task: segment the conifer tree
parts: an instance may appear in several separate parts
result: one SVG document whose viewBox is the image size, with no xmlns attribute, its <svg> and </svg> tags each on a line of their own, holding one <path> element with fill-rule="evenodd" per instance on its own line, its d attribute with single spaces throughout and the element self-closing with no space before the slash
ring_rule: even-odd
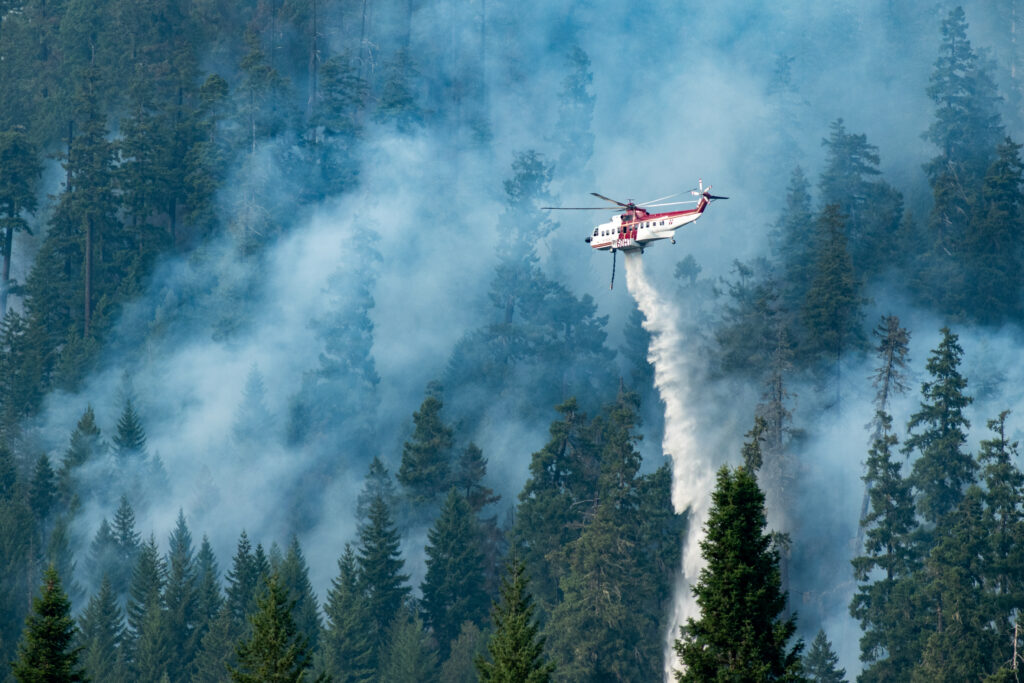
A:
<svg viewBox="0 0 1024 683">
<path fill-rule="evenodd" d="M 819 630 L 803 660 L 804 675 L 810 683 L 845 683 L 845 669 L 838 668 L 838 656 L 833 650 L 824 630 Z"/>
<path fill-rule="evenodd" d="M 355 554 L 350 545 L 346 544 L 345 550 L 338 562 L 339 574 L 332 582 L 325 606 L 326 625 L 321 640 L 321 649 L 323 653 L 324 667 L 336 683 L 367 683 L 374 678 L 373 662 L 375 640 L 367 630 L 368 608 L 360 583 Z"/>
<path fill-rule="evenodd" d="M 104 577 L 98 592 L 92 596 L 79 619 L 80 635 L 79 641 L 82 646 L 82 663 L 88 677 L 94 681 L 112 681 L 120 679 L 123 675 L 122 668 L 124 664 L 121 647 L 124 634 L 124 617 L 113 588 L 108 578 Z"/>
<path fill-rule="evenodd" d="M 449 657 L 441 664 L 439 679 L 440 683 L 478 683 L 479 678 L 475 663 L 476 658 L 485 654 L 486 640 L 483 632 L 473 622 L 463 622 L 458 637 L 452 641 Z"/>
<path fill-rule="evenodd" d="M 126 495 L 121 495 L 118 508 L 115 514 L 111 532 L 113 539 L 115 556 L 113 569 L 110 574 L 113 587 L 118 594 L 122 595 L 127 592 L 139 554 L 141 535 L 135 531 L 135 515 Z"/>
<path fill-rule="evenodd" d="M 123 462 L 132 459 L 143 460 L 147 457 L 146 444 L 146 434 L 140 418 L 133 405 L 133 401 L 129 398 L 125 402 L 122 412 L 117 425 L 117 434 L 113 437 L 114 451 L 115 455 Z"/>
<path fill-rule="evenodd" d="M 860 641 L 862 661 L 867 665 L 862 675 L 867 681 L 906 680 L 914 663 L 911 643 L 918 637 L 919 625 L 915 619 L 908 619 L 900 604 L 913 589 L 913 574 L 920 565 L 913 533 L 917 527 L 910 482 L 901 476 L 901 464 L 893 459 L 897 439 L 891 430 L 891 419 L 887 413 L 881 412 L 875 418 L 881 429 L 869 452 L 864 480 L 867 486 L 870 506 L 860 525 L 865 531 L 864 554 L 852 560 L 854 575 L 860 586 L 850 605 L 850 614 L 859 620 L 863 634 Z M 875 577 L 875 571 L 882 572 L 882 577 Z"/>
<path fill-rule="evenodd" d="M 377 455 L 371 462 L 361 490 L 357 498 L 356 516 L 362 523 L 366 520 L 373 500 L 379 496 L 383 498 L 389 509 L 395 509 L 398 502 L 398 498 L 395 488 L 394 479 L 389 469 Z"/>
<path fill-rule="evenodd" d="M 74 646 L 76 627 L 70 612 L 70 603 L 61 586 L 60 578 L 51 566 L 44 573 L 40 596 L 33 599 L 32 611 L 27 620 L 21 642 L 18 647 L 17 659 L 12 663 L 11 673 L 19 683 L 70 683 L 87 680 L 79 662 L 81 649 Z"/>
<path fill-rule="evenodd" d="M 69 446 L 65 453 L 59 472 L 59 490 L 62 503 L 67 511 L 72 508 L 74 496 L 78 493 L 76 484 L 78 477 L 76 470 L 86 463 L 93 461 L 102 454 L 101 432 L 95 421 L 95 414 L 91 405 L 86 408 L 78 422 L 75 429 L 70 438 Z M 87 486 L 93 482 L 85 482 Z"/>
<path fill-rule="evenodd" d="M 264 578 L 263 569 L 260 562 L 254 553 L 245 530 L 240 535 L 232 567 L 227 576 L 226 607 L 231 616 L 235 635 L 241 635 L 246 631 L 248 615 L 254 612 L 260 585 Z"/>
<path fill-rule="evenodd" d="M 862 317 L 860 309 L 862 302 L 859 292 L 860 285 L 856 278 L 844 231 L 845 218 L 840 214 L 838 205 L 827 205 L 818 220 L 815 244 L 817 255 L 812 279 L 803 305 L 804 345 L 809 353 L 834 365 L 834 380 L 838 386 L 840 362 L 845 351 L 852 350 L 861 340 L 860 326 Z"/>
<path fill-rule="evenodd" d="M 273 419 L 265 403 L 266 389 L 263 377 L 257 366 L 253 364 L 247 376 L 241 403 L 237 409 L 232 427 L 232 433 L 236 441 L 240 444 L 258 444 L 265 443 L 271 436 L 273 432 Z"/>
<path fill-rule="evenodd" d="M 163 595 L 167 580 L 167 566 L 160 554 L 154 537 L 150 536 L 147 542 L 142 544 L 132 578 L 126 610 L 128 629 L 125 644 L 130 674 L 135 680 L 156 682 L 165 674 L 169 648 L 168 635 L 163 628 L 166 606 Z"/>
<path fill-rule="evenodd" d="M 10 272 L 14 235 L 16 231 L 30 232 L 23 213 L 34 213 L 38 205 L 36 197 L 35 186 L 42 170 L 36 151 L 24 129 L 19 126 L 0 133 L 0 167 L 5 171 L 0 176 L 0 250 L 2 254 L 2 270 L 0 274 L 0 320 L 7 314 L 7 302 L 11 286 Z"/>
<path fill-rule="evenodd" d="M 437 653 L 431 646 L 428 635 L 419 616 L 415 610 L 403 607 L 394 617 L 388 630 L 387 644 L 379 669 L 379 680 L 397 683 L 433 683 L 437 678 Z"/>
<path fill-rule="evenodd" d="M 396 478 L 416 505 L 434 505 L 448 489 L 451 481 L 451 450 L 453 442 L 453 432 L 441 419 L 442 402 L 436 395 L 427 395 L 420 408 L 413 416 L 415 428 L 411 439 L 404 444 L 401 465 Z"/>
<path fill-rule="evenodd" d="M 208 538 L 204 535 L 196 557 L 197 589 L 196 615 L 197 623 L 196 629 L 197 643 L 201 643 L 203 636 L 217 618 L 224 603 L 220 585 L 218 564 L 211 545 Z"/>
<path fill-rule="evenodd" d="M 479 447 L 471 442 L 463 451 L 455 464 L 454 473 L 452 483 L 469 505 L 474 514 L 479 514 L 484 507 L 500 500 L 500 496 L 482 483 L 486 475 L 487 461 Z"/>
<path fill-rule="evenodd" d="M 437 640 L 440 660 L 447 659 L 451 643 L 457 637 L 463 622 L 468 621 L 483 626 L 487 613 L 488 600 L 484 586 L 485 580 L 480 530 L 468 502 L 453 487 L 442 506 L 438 519 L 428 532 L 428 540 L 426 548 L 426 575 L 421 588 L 423 593 L 422 607 L 425 620 Z"/>
<path fill-rule="evenodd" d="M 507 565 L 506 575 L 502 578 L 500 602 L 493 603 L 492 612 L 493 634 L 487 643 L 488 657 L 477 657 L 476 663 L 481 683 L 548 683 L 554 670 L 554 665 L 546 660 L 544 653 L 545 640 L 534 618 L 534 609 L 531 596 L 527 590 L 528 581 L 525 565 L 514 555 Z"/>
<path fill-rule="evenodd" d="M 292 616 L 293 602 L 288 599 L 288 589 L 282 585 L 276 572 L 267 577 L 265 589 L 258 600 L 258 610 L 250 616 L 251 635 L 238 644 L 237 650 L 238 664 L 230 667 L 231 680 L 237 683 L 262 683 L 270 681 L 282 683 L 297 683 L 303 680 L 306 672 L 312 665 L 311 650 L 296 625 Z"/>
<path fill-rule="evenodd" d="M 810 184 L 801 168 L 797 166 L 791 173 L 784 207 L 770 235 L 773 253 L 781 268 L 781 298 L 786 310 L 798 310 L 805 298 L 813 277 L 814 256 L 813 251 L 814 219 L 811 205 Z"/>
<path fill-rule="evenodd" d="M 780 619 L 787 598 L 780 588 L 779 555 L 765 529 L 764 497 L 753 476 L 742 467 L 735 470 L 723 467 L 718 473 L 704 539 L 700 545 L 706 564 L 692 590 L 701 611 L 700 617 L 688 619 L 674 648 L 685 669 L 676 673 L 677 681 L 742 680 L 800 680 L 800 654 L 803 644 L 787 645 L 796 630 L 795 617 Z"/>
<path fill-rule="evenodd" d="M 237 663 L 235 649 L 237 641 L 235 635 L 237 631 L 233 624 L 233 617 L 225 603 L 201 638 L 200 647 L 193 662 L 192 679 L 193 683 L 223 683 L 228 668 Z"/>
<path fill-rule="evenodd" d="M 277 570 L 280 582 L 287 589 L 289 598 L 294 604 L 292 611 L 299 632 L 305 639 L 311 651 L 316 651 L 321 628 L 318 603 L 309 578 L 309 571 L 297 537 L 293 536 L 287 552 Z"/>
<path fill-rule="evenodd" d="M 375 655 L 372 668 L 376 668 L 387 641 L 389 626 L 410 592 L 407 582 L 408 576 L 401 573 L 404 563 L 400 551 L 399 535 L 392 521 L 390 512 L 382 497 L 376 497 L 371 504 L 367 521 L 359 528 L 359 543 L 356 560 L 361 593 L 365 596 L 367 613 L 366 630 L 374 641 Z"/>
<path fill-rule="evenodd" d="M 166 609 L 161 627 L 166 631 L 168 641 L 167 675 L 172 682 L 186 680 L 199 645 L 197 636 L 199 616 L 197 611 L 199 606 L 198 577 L 191 536 L 181 509 L 170 537 L 168 554 L 165 561 L 167 568 L 167 582 L 162 596 Z"/>
<path fill-rule="evenodd" d="M 29 503 L 37 522 L 44 531 L 48 528 L 48 522 L 55 503 L 56 485 L 56 475 L 50 464 L 49 457 L 44 453 L 37 460 L 29 486 Z"/>
<path fill-rule="evenodd" d="M 912 415 L 908 424 L 909 435 L 903 446 L 903 453 L 919 452 L 920 456 L 914 461 L 911 479 L 917 494 L 917 510 L 927 522 L 936 523 L 957 506 L 967 485 L 974 481 L 976 464 L 969 454 L 963 451 L 966 441 L 966 431 L 971 426 L 963 412 L 973 399 L 965 394 L 967 380 L 960 375 L 959 368 L 963 353 L 956 335 L 947 328 L 942 328 L 942 341 L 929 357 L 926 367 L 932 380 L 922 384 L 922 400 L 919 410 Z"/>
</svg>

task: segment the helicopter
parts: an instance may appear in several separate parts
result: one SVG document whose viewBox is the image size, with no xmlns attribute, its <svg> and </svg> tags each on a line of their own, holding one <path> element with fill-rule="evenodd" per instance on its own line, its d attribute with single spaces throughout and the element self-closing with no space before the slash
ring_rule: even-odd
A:
<svg viewBox="0 0 1024 683">
<path fill-rule="evenodd" d="M 678 196 L 678 193 L 638 204 L 630 200 L 624 203 L 595 192 L 590 194 L 616 206 L 609 207 L 540 207 L 549 210 L 609 210 L 622 212 L 610 221 L 596 226 L 593 232 L 584 239 L 595 250 L 611 250 L 613 257 L 612 275 L 610 289 L 614 287 L 616 251 L 644 250 L 651 242 L 668 239 L 675 245 L 675 232 L 680 228 L 697 220 L 712 201 L 729 199 L 728 197 L 711 194 L 711 186 L 704 187 L 700 178 L 697 187 L 689 192 L 698 199 L 693 200 L 662 203 L 655 203 Z M 695 208 L 653 214 L 650 209 L 682 204 L 696 204 Z"/>
</svg>

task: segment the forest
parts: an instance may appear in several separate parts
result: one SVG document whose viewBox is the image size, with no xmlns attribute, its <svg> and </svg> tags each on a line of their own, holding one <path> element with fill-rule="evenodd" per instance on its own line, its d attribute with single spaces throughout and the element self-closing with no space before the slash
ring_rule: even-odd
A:
<svg viewBox="0 0 1024 683">
<path fill-rule="evenodd" d="M 1018 447 L 1024 342 L 1024 89 L 1017 0 L 963 3 L 717 3 L 468 0 L 0 0 L 0 672 L 4 681 L 439 681 L 1019 681 L 1024 660 L 1024 473 Z M 607 260 L 582 242 L 599 218 L 541 207 L 581 204 L 594 189 L 622 198 L 686 192 L 701 174 L 726 196 L 677 241 L 646 250 L 609 292 Z"/>
</svg>

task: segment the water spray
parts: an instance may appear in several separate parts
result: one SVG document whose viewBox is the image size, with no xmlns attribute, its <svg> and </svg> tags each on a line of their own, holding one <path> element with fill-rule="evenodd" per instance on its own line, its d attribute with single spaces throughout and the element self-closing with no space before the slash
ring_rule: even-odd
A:
<svg viewBox="0 0 1024 683">
<path fill-rule="evenodd" d="M 673 461 L 672 503 L 677 514 L 689 512 L 687 536 L 682 552 L 681 573 L 676 582 L 669 629 L 665 637 L 665 681 L 672 681 L 674 667 L 678 668 L 673 647 L 681 626 L 689 618 L 698 616 L 697 606 L 690 590 L 691 581 L 695 580 L 703 564 L 699 546 L 709 506 L 714 477 L 713 464 L 696 449 L 693 420 L 689 408 L 689 388 L 694 378 L 694 369 L 689 366 L 689 357 L 682 352 L 684 339 L 678 318 L 678 313 L 655 289 L 646 278 L 640 253 L 628 250 L 625 254 L 627 286 L 645 318 L 643 326 L 652 335 L 647 357 L 654 369 L 654 383 L 665 406 L 665 422 L 662 449 Z"/>
</svg>

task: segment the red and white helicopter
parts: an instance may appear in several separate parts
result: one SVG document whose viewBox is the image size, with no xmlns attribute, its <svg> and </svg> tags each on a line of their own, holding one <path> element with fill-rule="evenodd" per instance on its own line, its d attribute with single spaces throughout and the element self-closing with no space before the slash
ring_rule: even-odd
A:
<svg viewBox="0 0 1024 683">
<path fill-rule="evenodd" d="M 605 210 L 622 211 L 608 222 L 598 225 L 585 240 L 595 250 L 611 250 L 613 257 L 611 288 L 614 284 L 615 256 L 616 251 L 644 250 L 650 243 L 669 238 L 674 245 L 676 230 L 699 219 L 712 200 L 723 200 L 729 198 L 711 194 L 711 186 L 704 188 L 700 179 L 697 187 L 690 192 L 697 200 L 676 202 L 654 203 L 677 196 L 679 193 L 638 204 L 630 201 L 623 203 L 597 193 L 591 195 L 616 205 L 615 207 L 541 207 L 556 210 Z M 652 214 L 648 209 L 695 203 L 696 208 Z"/>
</svg>

